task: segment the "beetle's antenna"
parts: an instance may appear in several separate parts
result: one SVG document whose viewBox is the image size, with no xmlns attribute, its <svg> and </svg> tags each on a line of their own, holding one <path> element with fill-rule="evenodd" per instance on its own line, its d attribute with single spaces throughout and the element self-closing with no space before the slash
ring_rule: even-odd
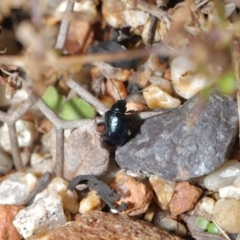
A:
<svg viewBox="0 0 240 240">
<path fill-rule="evenodd" d="M 112 83 L 116 89 L 117 93 L 118 93 L 121 100 L 122 100 L 122 98 L 118 89 L 116 85 L 112 79 L 110 77 L 110 79 Z"/>
<path fill-rule="evenodd" d="M 148 92 L 148 90 L 140 90 L 129 94 L 124 100 L 125 100 L 129 97 L 135 94 L 139 93 Z"/>
</svg>

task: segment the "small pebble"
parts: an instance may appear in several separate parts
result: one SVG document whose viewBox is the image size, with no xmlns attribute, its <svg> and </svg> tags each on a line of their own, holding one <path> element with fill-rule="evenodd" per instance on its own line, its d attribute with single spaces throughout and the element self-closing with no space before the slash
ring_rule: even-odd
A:
<svg viewBox="0 0 240 240">
<path fill-rule="evenodd" d="M 217 201 L 213 210 L 213 220 L 224 230 L 230 233 L 240 233 L 240 201 L 235 199 L 221 199 Z"/>
<path fill-rule="evenodd" d="M 17 120 L 19 121 L 16 121 L 16 129 L 19 147 L 28 147 L 32 146 L 35 136 L 35 128 L 33 123 L 28 121 L 21 120 Z M 9 152 L 11 151 L 11 146 L 8 132 L 8 128 L 6 123 L 4 123 L 2 127 L 0 129 L 0 144 L 3 150 Z"/>
<path fill-rule="evenodd" d="M 187 231 L 186 227 L 182 224 L 175 220 L 170 218 L 164 217 L 165 218 L 158 219 L 158 222 L 155 217 L 154 224 L 154 225 L 160 228 L 161 229 L 171 233 L 180 237 L 182 237 L 186 236 L 187 232 Z"/>
<path fill-rule="evenodd" d="M 186 56 L 179 56 L 175 58 L 174 58 L 171 64 L 171 70 L 172 84 L 175 91 L 182 97 L 186 99 L 190 98 L 211 84 L 211 81 L 204 76 L 200 74 L 195 74 L 196 68 L 193 64 L 193 60 L 192 62 L 191 59 Z"/>
<path fill-rule="evenodd" d="M 156 206 L 154 204 L 150 204 L 149 208 L 148 209 L 145 213 L 143 219 L 143 220 L 148 222 L 152 222 L 153 218 L 155 214 L 155 210 Z"/>
<path fill-rule="evenodd" d="M 210 173 L 204 180 L 204 186 L 209 190 L 213 191 L 217 191 L 221 188 L 227 186 L 232 185 L 234 181 L 240 173 L 240 162 L 236 160 L 230 160 L 226 162 L 220 167 L 220 168 Z"/>
<path fill-rule="evenodd" d="M 105 90 L 106 94 L 110 95 L 115 101 L 122 99 L 125 99 L 127 97 L 127 93 L 126 88 L 123 82 L 118 81 L 113 79 L 112 80 L 108 79 L 106 83 L 106 88 Z"/>
<path fill-rule="evenodd" d="M 18 232 L 14 226 L 12 222 L 18 212 L 23 208 L 22 206 L 6 205 L 0 205 L 0 239 L 3 240 L 21 240 L 22 238 L 22 237 Z"/>
<path fill-rule="evenodd" d="M 210 197 L 204 197 L 199 201 L 194 209 L 194 215 L 203 217 L 209 220 L 213 219 L 212 218 L 212 214 L 214 206 L 216 201 L 212 198 Z"/>
<path fill-rule="evenodd" d="M 170 95 L 174 94 L 173 93 L 173 90 L 171 82 L 167 80 L 162 77 L 158 76 L 152 76 L 149 78 L 149 82 L 160 87 L 162 90 Z"/>
<path fill-rule="evenodd" d="M 138 72 L 134 72 L 136 73 L 131 76 L 135 77 L 135 83 L 139 88 L 143 88 L 147 87 L 150 83 L 149 84 L 149 79 L 152 74 L 152 71 L 149 69 L 145 69 L 143 70 Z"/>
<path fill-rule="evenodd" d="M 175 192 L 171 200 L 169 205 L 170 209 L 172 215 L 177 215 L 179 214 L 190 210 L 193 209 L 197 201 L 201 195 L 202 194 L 202 190 L 201 189 L 191 185 L 187 182 L 181 182 L 176 184 Z"/>
<path fill-rule="evenodd" d="M 121 206 L 121 202 L 129 203 L 126 209 L 121 213 L 125 213 L 131 216 L 133 216 L 141 214 L 147 211 L 153 195 L 152 191 L 144 184 L 127 175 L 123 174 L 121 174 L 116 177 L 116 179 L 109 185 L 119 194 L 120 198 L 120 200 L 116 203 Z"/>
<path fill-rule="evenodd" d="M 39 201 L 37 200 L 45 197 L 48 196 L 51 192 L 56 191 L 58 191 L 57 192 L 61 198 L 61 201 L 63 209 L 68 211 L 71 213 L 77 213 L 79 205 L 78 202 L 78 197 L 76 191 L 73 191 L 67 190 L 67 188 L 69 184 L 69 182 L 59 177 L 55 177 L 50 183 L 47 188 L 37 195 L 36 196 L 34 202 Z"/>
<path fill-rule="evenodd" d="M 96 191 L 92 190 L 94 191 L 90 191 L 86 197 L 81 200 L 79 207 L 79 212 L 81 213 L 85 213 L 94 210 L 101 210 L 104 206 L 105 205 L 104 203 L 99 196 L 99 195 L 96 194 Z"/>
<path fill-rule="evenodd" d="M 39 199 L 28 207 L 20 211 L 16 216 L 13 222 L 14 225 L 17 229 L 20 234 L 25 238 L 32 237 L 30 236 L 47 233 L 51 230 L 60 227 L 66 223 L 66 219 L 62 207 L 61 198 L 58 193 L 53 191 L 49 195 Z"/>
<path fill-rule="evenodd" d="M 181 103 L 179 99 L 174 98 L 167 93 L 162 90 L 158 85 L 155 85 L 151 84 L 151 85 L 144 89 L 143 94 L 144 97 L 148 106 L 150 109 L 161 108 L 175 108 L 179 106 L 180 106 Z"/>
<path fill-rule="evenodd" d="M 165 210 L 169 209 L 169 203 L 173 195 L 176 184 L 177 183 L 167 180 L 166 180 L 155 175 L 151 175 L 149 179 L 150 184 L 156 195 L 156 196 L 154 199 L 158 205 L 161 209 Z"/>
<path fill-rule="evenodd" d="M 30 173 L 22 172 L 17 172 L 10 175 L 6 178 L 0 183 L 0 204 L 17 205 L 21 205 L 33 190 L 37 182 L 37 177 L 34 175 Z"/>
<path fill-rule="evenodd" d="M 12 160 L 4 151 L 0 149 L 0 175 L 3 175 L 10 171 L 10 169 L 12 169 L 13 164 Z"/>
<path fill-rule="evenodd" d="M 227 186 L 219 188 L 219 197 L 222 198 L 233 198 L 239 200 L 240 200 L 240 175 L 238 175 L 233 182 L 232 185 Z"/>
<path fill-rule="evenodd" d="M 240 200 L 240 186 L 226 186 L 219 189 L 219 197 L 222 198 L 233 198 L 239 200 Z"/>
<path fill-rule="evenodd" d="M 102 146 L 101 137 L 95 130 L 97 126 L 93 120 L 92 122 L 81 127 L 73 131 L 69 137 L 64 147 L 65 151 L 64 172 L 64 178 L 70 181 L 76 176 L 81 175 L 87 175 L 89 174 L 97 176 L 102 175 L 107 171 L 109 163 L 109 151 Z"/>
<path fill-rule="evenodd" d="M 36 175 L 42 175 L 47 171 L 51 173 L 55 170 L 56 166 L 56 165 L 52 157 L 49 153 L 45 155 L 43 155 L 36 153 L 32 153 L 30 161 L 31 168 L 26 171 L 29 172 L 30 172 Z"/>
<path fill-rule="evenodd" d="M 122 17 L 126 25 L 133 27 L 131 28 L 136 28 L 140 26 L 142 26 L 146 24 L 149 18 L 149 14 L 140 10 L 127 10 L 129 9 L 125 10 L 124 9 Z"/>
</svg>

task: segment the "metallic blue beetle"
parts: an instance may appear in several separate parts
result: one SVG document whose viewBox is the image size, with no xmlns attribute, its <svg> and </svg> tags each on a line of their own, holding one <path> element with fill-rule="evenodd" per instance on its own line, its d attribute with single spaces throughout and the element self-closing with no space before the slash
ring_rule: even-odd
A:
<svg viewBox="0 0 240 240">
<path fill-rule="evenodd" d="M 108 145 L 112 147 L 117 147 L 122 145 L 127 141 L 128 135 L 128 120 L 126 116 L 125 115 L 127 102 L 124 100 L 118 100 L 111 108 L 110 110 L 106 112 L 105 117 L 105 126 L 103 139 L 107 144 Z"/>
</svg>

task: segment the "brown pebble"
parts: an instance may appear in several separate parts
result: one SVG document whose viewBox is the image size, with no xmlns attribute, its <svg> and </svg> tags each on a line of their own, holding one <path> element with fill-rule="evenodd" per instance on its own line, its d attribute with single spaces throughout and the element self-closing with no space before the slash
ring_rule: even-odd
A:
<svg viewBox="0 0 240 240">
<path fill-rule="evenodd" d="M 22 238 L 22 237 L 12 223 L 15 217 L 20 210 L 24 208 L 23 206 L 18 206 L 4 205 L 0 205 L 0 239 L 3 240 L 21 240 Z"/>
<path fill-rule="evenodd" d="M 127 209 L 121 213 L 125 213 L 131 216 L 138 215 L 143 213 L 146 212 L 153 196 L 153 194 L 151 190 L 144 184 L 127 175 L 123 174 L 119 175 L 118 175 L 114 182 L 111 183 L 111 186 L 121 197 L 117 204 L 121 205 L 121 201 L 122 202 L 128 203 Z"/>
<path fill-rule="evenodd" d="M 172 199 L 171 200 L 169 205 L 171 214 L 176 215 L 190 210 L 193 209 L 197 201 L 201 195 L 202 194 L 202 190 L 201 189 L 191 185 L 187 182 L 181 182 L 176 185 L 175 192 Z"/>
<path fill-rule="evenodd" d="M 155 196 L 155 201 L 161 209 L 166 210 L 170 209 L 169 208 L 169 203 L 172 198 L 176 184 L 176 183 L 159 177 L 155 175 L 151 175 L 149 179 L 150 184 L 156 195 Z"/>
<path fill-rule="evenodd" d="M 154 240 L 181 240 L 181 238 L 172 235 L 164 231 L 159 229 L 148 223 L 143 221 L 135 220 L 130 219 L 127 215 L 117 215 L 110 213 L 106 213 L 98 211 L 91 211 L 83 215 L 78 215 L 76 221 L 69 223 L 64 226 L 54 230 L 46 237 L 43 239 L 48 240 L 72 240 L 70 239 L 79 240 L 91 240 L 95 239 L 114 240 Z"/>
</svg>

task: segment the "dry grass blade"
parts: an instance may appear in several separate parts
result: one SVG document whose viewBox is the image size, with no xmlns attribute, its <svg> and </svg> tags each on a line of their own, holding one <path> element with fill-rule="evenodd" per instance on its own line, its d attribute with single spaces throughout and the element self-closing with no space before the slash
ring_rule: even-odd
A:
<svg viewBox="0 0 240 240">
<path fill-rule="evenodd" d="M 213 220 L 212 221 L 217 227 L 223 235 L 227 240 L 231 240 L 222 228 Z"/>
</svg>

